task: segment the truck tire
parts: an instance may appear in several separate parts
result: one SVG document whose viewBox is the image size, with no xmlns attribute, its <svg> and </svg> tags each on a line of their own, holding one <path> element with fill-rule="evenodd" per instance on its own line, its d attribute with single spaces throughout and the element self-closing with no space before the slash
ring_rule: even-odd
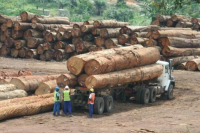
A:
<svg viewBox="0 0 200 133">
<path fill-rule="evenodd" d="M 150 89 L 149 87 L 150 93 L 150 97 L 149 102 L 154 103 L 156 100 L 156 93 L 157 93 L 155 88 L 151 87 Z"/>
<path fill-rule="evenodd" d="M 173 98 L 173 88 L 174 88 L 172 84 L 169 86 L 169 88 L 167 94 L 167 98 L 168 100 L 172 100 Z"/>
<path fill-rule="evenodd" d="M 149 89 L 145 88 L 144 88 L 141 94 L 141 103 L 144 104 L 145 104 L 149 103 L 150 93 Z"/>
<path fill-rule="evenodd" d="M 94 107 L 94 112 L 95 114 L 99 114 L 99 115 L 103 114 L 104 110 L 104 99 L 101 97 L 97 97 L 95 98 Z"/>
<path fill-rule="evenodd" d="M 142 90 L 144 89 L 139 89 L 136 93 L 136 100 L 139 104 L 141 102 L 141 98 Z"/>
<path fill-rule="evenodd" d="M 111 96 L 105 96 L 104 99 L 104 112 L 108 112 L 108 113 L 112 112 L 113 106 L 113 97 Z"/>
</svg>

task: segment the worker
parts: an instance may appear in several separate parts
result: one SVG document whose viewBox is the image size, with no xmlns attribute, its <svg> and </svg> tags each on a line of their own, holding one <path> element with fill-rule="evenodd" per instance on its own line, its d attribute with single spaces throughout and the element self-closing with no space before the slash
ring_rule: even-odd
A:
<svg viewBox="0 0 200 133">
<path fill-rule="evenodd" d="M 93 108 L 95 97 L 94 89 L 92 87 L 90 90 L 89 100 L 88 98 L 89 113 L 89 116 L 87 117 L 92 118 L 93 116 Z"/>
<path fill-rule="evenodd" d="M 60 101 L 61 97 L 60 96 L 59 87 L 57 87 L 59 86 L 55 87 L 54 98 L 54 103 L 53 114 L 55 117 L 56 113 L 57 111 L 57 116 L 61 115 L 60 114 Z"/>
<path fill-rule="evenodd" d="M 70 118 L 71 117 L 72 117 L 71 105 L 70 94 L 69 86 L 65 86 L 65 89 L 63 93 L 64 103 L 64 114 L 67 115 L 67 110 L 68 110 Z"/>
</svg>

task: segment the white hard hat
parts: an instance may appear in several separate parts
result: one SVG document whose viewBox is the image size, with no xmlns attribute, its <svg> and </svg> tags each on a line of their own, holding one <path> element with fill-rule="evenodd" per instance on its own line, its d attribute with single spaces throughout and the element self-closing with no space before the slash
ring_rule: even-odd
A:
<svg viewBox="0 0 200 133">
<path fill-rule="evenodd" d="M 69 89 L 69 86 L 65 86 L 65 89 Z"/>
</svg>

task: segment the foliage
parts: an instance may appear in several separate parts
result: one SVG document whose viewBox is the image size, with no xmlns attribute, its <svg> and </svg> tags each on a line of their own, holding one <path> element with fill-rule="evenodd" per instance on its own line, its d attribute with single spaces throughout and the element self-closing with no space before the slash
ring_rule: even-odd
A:
<svg viewBox="0 0 200 133">
<path fill-rule="evenodd" d="M 70 4 L 70 2 L 66 0 L 53 0 L 59 5 L 59 9 L 63 9 L 67 4 Z"/>
<path fill-rule="evenodd" d="M 106 9 L 107 0 L 94 0 L 94 4 L 98 11 L 97 10 L 97 15 L 101 15 L 103 10 Z"/>
</svg>

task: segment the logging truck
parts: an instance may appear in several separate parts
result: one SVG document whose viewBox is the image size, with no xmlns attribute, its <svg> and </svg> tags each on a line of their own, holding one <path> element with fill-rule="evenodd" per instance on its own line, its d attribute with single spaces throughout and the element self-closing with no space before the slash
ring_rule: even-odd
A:
<svg viewBox="0 0 200 133">
<path fill-rule="evenodd" d="M 172 66 L 171 64 L 172 60 L 170 60 L 169 63 L 164 61 L 157 61 L 156 64 L 158 64 L 162 65 L 163 69 L 161 76 L 158 77 L 151 80 L 136 82 L 135 82 L 128 84 L 119 84 L 115 86 L 108 86 L 103 88 L 95 89 L 95 95 L 96 95 L 94 107 L 94 113 L 97 114 L 101 114 L 104 112 L 108 112 L 108 113 L 112 112 L 113 106 L 113 99 L 118 100 L 122 100 L 124 101 L 133 97 L 138 103 L 146 104 L 150 102 L 152 103 L 156 101 L 156 97 L 161 94 L 161 97 L 165 97 L 165 98 L 170 100 L 173 99 L 173 89 L 175 86 L 175 82 L 173 77 L 171 74 L 172 70 Z M 88 106 L 87 101 L 89 96 L 89 92 L 87 88 L 81 87 L 77 87 L 74 93 L 71 98 L 72 104 L 73 109 L 76 109 L 78 107 L 84 108 L 88 108 Z"/>
</svg>

